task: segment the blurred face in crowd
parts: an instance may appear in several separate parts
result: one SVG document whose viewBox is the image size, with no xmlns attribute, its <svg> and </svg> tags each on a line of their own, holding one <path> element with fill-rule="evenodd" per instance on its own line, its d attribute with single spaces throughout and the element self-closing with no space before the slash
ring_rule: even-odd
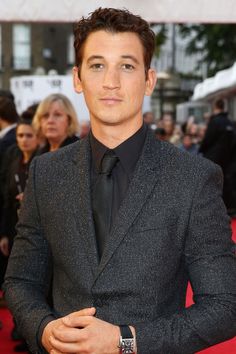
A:
<svg viewBox="0 0 236 354">
<path fill-rule="evenodd" d="M 90 112 L 91 123 L 93 131 L 95 127 L 108 126 L 122 126 L 123 130 L 129 134 L 130 130 L 135 130 L 142 125 L 142 106 L 144 95 L 150 95 L 155 85 L 155 74 L 153 70 L 149 69 L 146 76 L 145 71 L 143 48 L 141 41 L 135 33 L 128 32 L 118 33 L 111 33 L 101 30 L 89 34 L 83 49 L 83 57 L 79 75 L 78 68 L 74 68 L 74 83 L 75 89 L 78 93 L 83 92 Z"/>
<path fill-rule="evenodd" d="M 143 115 L 143 119 L 145 123 L 149 125 L 154 123 L 154 116 L 152 112 L 147 112 Z"/>
<path fill-rule="evenodd" d="M 196 136 L 198 133 L 198 125 L 194 123 L 193 123 L 189 126 L 188 133 L 191 135 Z"/>
<path fill-rule="evenodd" d="M 38 139 L 35 132 L 32 127 L 31 125 L 25 124 L 20 124 L 17 128 L 16 136 L 17 142 L 17 144 L 19 148 L 23 153 L 27 153 L 29 154 L 33 153 L 36 149 L 38 145 Z"/>
<path fill-rule="evenodd" d="M 174 122 L 171 120 L 166 120 L 164 121 L 163 122 L 163 127 L 165 130 L 167 135 L 172 135 L 174 130 Z"/>
<path fill-rule="evenodd" d="M 183 144 L 185 148 L 190 148 L 192 145 L 192 140 L 190 135 L 185 135 L 183 138 Z"/>
<path fill-rule="evenodd" d="M 199 125 L 198 132 L 199 141 L 202 141 L 205 135 L 207 127 L 207 125 L 202 124 L 204 125 Z"/>
<path fill-rule="evenodd" d="M 82 121 L 81 123 L 80 121 L 80 138 L 82 138 L 88 135 L 90 130 L 90 122 L 86 121 Z"/>
<path fill-rule="evenodd" d="M 50 104 L 48 109 L 41 118 L 41 129 L 43 136 L 44 136 L 48 139 L 49 143 L 51 142 L 60 143 L 64 141 L 68 135 L 69 119 L 68 115 L 66 114 L 62 104 L 58 99 L 58 101 L 54 101 Z"/>
</svg>

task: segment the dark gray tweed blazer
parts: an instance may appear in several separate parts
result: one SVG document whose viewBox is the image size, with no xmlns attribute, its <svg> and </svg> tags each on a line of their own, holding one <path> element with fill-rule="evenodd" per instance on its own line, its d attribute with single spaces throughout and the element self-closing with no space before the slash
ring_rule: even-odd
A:
<svg viewBox="0 0 236 354">
<path fill-rule="evenodd" d="M 131 324 L 136 326 L 138 354 L 178 354 L 192 353 L 218 342 L 236 335 L 236 261 L 232 251 L 230 225 L 221 197 L 222 178 L 220 168 L 206 160 L 180 151 L 169 144 L 155 140 L 154 136 L 149 132 L 126 197 L 121 206 L 100 263 L 98 259 L 91 208 L 90 183 L 90 151 L 88 139 L 82 140 L 56 152 L 43 155 L 33 161 L 18 228 L 18 233 L 10 259 L 5 282 L 6 298 L 16 320 L 34 353 L 42 353 L 37 341 L 37 334 L 52 316 L 56 317 L 94 305 L 97 309 L 97 317 L 115 324 Z M 188 279 L 194 289 L 195 305 L 185 310 L 185 296 Z M 51 271 L 53 275 L 52 292 L 53 306 L 49 305 L 45 299 Z"/>
</svg>

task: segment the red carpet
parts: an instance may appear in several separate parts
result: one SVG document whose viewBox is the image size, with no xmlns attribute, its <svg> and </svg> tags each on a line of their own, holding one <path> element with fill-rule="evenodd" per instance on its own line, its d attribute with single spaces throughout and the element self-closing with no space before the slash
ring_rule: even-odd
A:
<svg viewBox="0 0 236 354">
<path fill-rule="evenodd" d="M 0 331 L 0 354 L 11 354 L 16 353 L 12 350 L 17 343 L 10 340 L 10 333 L 13 326 L 12 319 L 10 314 L 8 310 L 0 307 L 0 320 L 3 324 L 3 328 Z M 236 354 L 236 337 L 229 341 L 222 343 L 200 352 L 198 353 L 205 354 Z M 186 300 L 186 305 L 188 306 L 192 304 L 192 293 L 190 288 L 189 288 Z M 236 243 L 236 219 L 232 220 L 233 238 Z"/>
<path fill-rule="evenodd" d="M 12 318 L 9 312 L 6 308 L 0 308 L 0 320 L 3 324 L 3 328 L 1 329 L 0 330 L 0 354 L 13 354 L 17 353 L 13 351 L 13 348 L 20 342 L 13 341 L 11 340 L 10 335 L 11 331 L 13 327 L 13 323 Z M 21 354 L 26 354 L 22 352 L 21 352 Z"/>
</svg>

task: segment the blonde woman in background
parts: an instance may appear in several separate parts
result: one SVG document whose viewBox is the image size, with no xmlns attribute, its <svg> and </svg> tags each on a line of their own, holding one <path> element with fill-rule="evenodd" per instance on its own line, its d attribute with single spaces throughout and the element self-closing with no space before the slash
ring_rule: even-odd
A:
<svg viewBox="0 0 236 354">
<path fill-rule="evenodd" d="M 78 140 L 77 133 L 78 135 L 79 128 L 77 115 L 73 106 L 71 102 L 65 95 L 61 94 L 51 94 L 41 101 L 39 105 L 35 115 L 33 119 L 33 125 L 39 135 L 45 138 L 45 144 L 40 150 L 40 154 L 50 151 L 54 151 L 58 149 L 74 142 Z"/>
</svg>

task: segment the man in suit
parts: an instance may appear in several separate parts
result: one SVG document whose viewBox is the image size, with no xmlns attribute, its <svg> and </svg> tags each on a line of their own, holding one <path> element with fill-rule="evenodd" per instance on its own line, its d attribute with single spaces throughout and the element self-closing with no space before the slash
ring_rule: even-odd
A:
<svg viewBox="0 0 236 354">
<path fill-rule="evenodd" d="M 210 118 L 210 120 L 204 137 L 199 150 L 204 156 L 222 167 L 223 172 L 230 161 L 233 135 L 233 126 L 228 116 L 228 114 L 225 110 L 225 103 L 223 99 L 217 99 L 213 105 L 213 114 Z"/>
<path fill-rule="evenodd" d="M 4 155 L 4 154 L 8 148 L 10 146 L 15 143 L 16 143 L 16 135 L 15 133 L 16 123 L 18 119 L 18 116 L 14 102 L 11 98 L 7 97 L 1 97 L 0 95 L 0 162 L 1 162 Z"/>
<path fill-rule="evenodd" d="M 18 119 L 18 115 L 16 109 L 13 99 L 10 94 L 8 98 L 8 93 L 3 92 L 2 93 L 0 89 L 0 223 L 1 223 L 3 203 L 3 197 L 5 181 L 6 170 L 8 166 L 4 163 L 4 159 L 7 151 L 9 147 L 16 143 L 16 123 Z M 6 268 L 7 264 L 7 259 L 0 251 L 0 288 L 1 288 L 3 281 Z"/>
<path fill-rule="evenodd" d="M 0 97 L 0 200 L 2 200 L 2 194 L 4 186 L 3 170 L 3 161 L 6 153 L 9 147 L 16 143 L 16 123 L 18 119 L 18 116 L 14 102 L 11 98 L 7 97 Z M 0 210 L 0 216 L 1 212 Z"/>
<path fill-rule="evenodd" d="M 235 129 L 225 109 L 225 103 L 223 99 L 219 98 L 213 102 L 213 113 L 211 117 L 204 137 L 199 149 L 199 151 L 202 155 L 220 166 L 222 169 L 224 177 L 223 199 L 230 215 L 230 210 L 235 210 L 236 206 L 235 193 L 236 193 L 235 182 L 235 174 L 234 161 L 236 140 Z"/>
<path fill-rule="evenodd" d="M 229 221 L 221 196 L 222 178 L 220 168 L 206 160 L 180 151 L 168 143 L 156 140 L 154 134 L 143 125 L 142 104 L 144 95 L 151 95 L 155 85 L 156 76 L 150 65 L 154 47 L 154 34 L 143 19 L 124 10 L 110 9 L 98 9 L 89 16 L 78 22 L 75 28 L 76 65 L 74 69 L 74 88 L 79 93 L 83 92 L 90 112 L 91 132 L 88 137 L 57 152 L 46 154 L 33 161 L 16 237 L 8 267 L 5 285 L 6 298 L 33 353 L 80 353 L 115 354 L 122 353 L 157 354 L 192 353 L 234 336 L 236 332 L 236 262 L 233 254 Z M 186 283 L 190 280 L 193 288 L 195 304 L 185 310 Z M 108 161 L 112 160 L 113 168 L 106 172 Z M 51 283 L 51 301 L 46 301 Z"/>
</svg>

